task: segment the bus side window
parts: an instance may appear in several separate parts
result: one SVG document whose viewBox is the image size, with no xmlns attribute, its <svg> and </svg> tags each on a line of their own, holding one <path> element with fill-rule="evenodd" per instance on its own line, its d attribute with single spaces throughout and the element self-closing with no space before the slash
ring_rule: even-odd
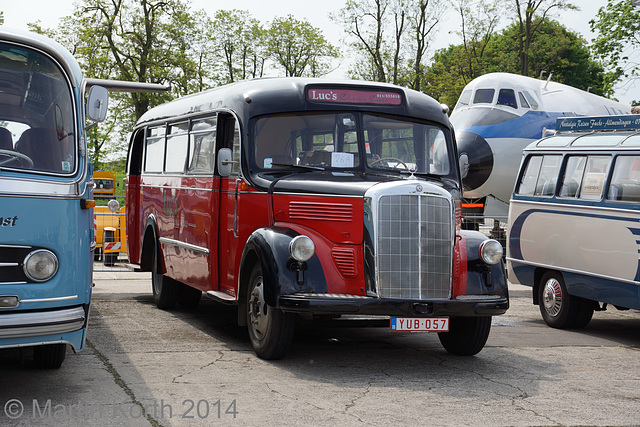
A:
<svg viewBox="0 0 640 427">
<path fill-rule="evenodd" d="M 536 187 L 534 195 L 551 196 L 555 194 L 556 183 L 562 160 L 562 155 L 545 155 L 542 164 L 540 171 L 540 175 L 536 184 Z"/>
<path fill-rule="evenodd" d="M 568 158 L 559 194 L 560 197 L 576 198 L 579 190 L 586 163 L 586 156 L 570 156 Z"/>
<path fill-rule="evenodd" d="M 190 135 L 189 158 L 189 164 L 188 168 L 189 172 L 200 173 L 209 173 L 214 171 L 215 156 L 214 152 L 216 135 L 216 127 L 217 121 L 215 116 L 210 118 L 195 120 L 192 123 Z"/>
<path fill-rule="evenodd" d="M 185 169 L 185 165 L 187 160 L 188 148 L 188 122 L 182 122 L 169 125 L 169 135 L 167 135 L 166 146 L 166 150 L 165 171 L 183 173 Z"/>
<path fill-rule="evenodd" d="M 587 162 L 581 187 L 579 198 L 589 200 L 599 200 L 602 198 L 605 180 L 608 172 L 608 168 L 611 160 L 609 156 L 588 156 Z"/>
<path fill-rule="evenodd" d="M 618 156 L 615 162 L 610 186 L 607 195 L 607 200 L 614 200 L 640 203 L 640 156 Z"/>
<path fill-rule="evenodd" d="M 163 126 L 154 128 L 149 128 L 147 134 L 145 149 L 145 164 L 144 168 L 145 172 L 162 172 L 163 168 L 164 158 L 165 138 L 166 128 L 163 124 Z"/>
<path fill-rule="evenodd" d="M 537 181 L 539 176 L 543 158 L 542 156 L 531 156 L 527 161 L 527 165 L 516 190 L 516 194 L 523 195 L 533 195 L 535 190 Z"/>
</svg>

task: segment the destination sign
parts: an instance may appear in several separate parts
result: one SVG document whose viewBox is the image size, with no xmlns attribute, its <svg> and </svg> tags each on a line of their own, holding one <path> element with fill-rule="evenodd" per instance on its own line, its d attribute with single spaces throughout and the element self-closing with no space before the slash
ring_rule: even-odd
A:
<svg viewBox="0 0 640 427">
<path fill-rule="evenodd" d="M 313 102 L 328 103 L 363 104 L 388 105 L 401 105 L 402 101 L 402 97 L 400 93 L 391 91 L 348 89 L 324 88 L 310 88 L 307 92 L 307 96 L 308 100 Z"/>
<path fill-rule="evenodd" d="M 561 117 L 556 119 L 556 132 L 572 132 L 599 130 L 629 130 L 640 129 L 640 115 L 624 115 L 622 116 L 609 116 L 587 117 Z"/>
</svg>

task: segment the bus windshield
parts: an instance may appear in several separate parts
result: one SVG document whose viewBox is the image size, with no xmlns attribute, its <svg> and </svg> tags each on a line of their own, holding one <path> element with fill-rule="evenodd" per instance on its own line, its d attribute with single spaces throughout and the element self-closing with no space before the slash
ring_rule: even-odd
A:
<svg viewBox="0 0 640 427">
<path fill-rule="evenodd" d="M 254 127 L 255 159 L 256 165 L 263 170 L 293 167 L 306 167 L 326 169 L 347 169 L 358 168 L 365 164 L 368 168 L 389 171 L 404 171 L 437 175 L 447 175 L 451 172 L 449 150 L 442 128 L 404 118 L 400 119 L 378 114 L 337 112 L 335 113 L 296 114 L 273 116 L 258 119 Z"/>
<path fill-rule="evenodd" d="M 0 170 L 26 170 L 32 172 L 67 175 L 74 174 L 77 168 L 76 144 L 74 144 L 74 130 L 73 101 L 70 86 L 63 72 L 53 60 L 44 54 L 34 50 L 7 43 L 0 43 L 0 122 Z"/>
</svg>

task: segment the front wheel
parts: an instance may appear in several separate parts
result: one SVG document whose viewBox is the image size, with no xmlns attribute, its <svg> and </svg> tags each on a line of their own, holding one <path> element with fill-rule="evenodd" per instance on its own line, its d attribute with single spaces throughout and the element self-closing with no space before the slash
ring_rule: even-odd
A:
<svg viewBox="0 0 640 427">
<path fill-rule="evenodd" d="M 34 347 L 34 361 L 37 366 L 43 369 L 59 369 L 66 357 L 66 353 L 67 345 L 63 343 L 56 344 L 52 344 L 42 345 Z"/>
<path fill-rule="evenodd" d="M 567 290 L 563 277 L 560 273 L 553 271 L 548 271 L 543 276 L 538 289 L 538 298 L 541 315 L 548 326 L 560 329 L 577 328 L 581 328 L 587 325 L 593 316 L 594 306 L 593 302 L 582 298 L 570 295 Z"/>
<path fill-rule="evenodd" d="M 449 331 L 437 333 L 443 347 L 450 353 L 462 356 L 471 356 L 480 352 L 483 348 L 488 338 L 490 332 L 492 317 L 452 317 L 449 322 Z"/>
<path fill-rule="evenodd" d="M 256 354 L 262 359 L 271 360 L 282 358 L 289 349 L 293 337 L 294 325 L 294 314 L 284 312 L 267 304 L 264 297 L 265 282 L 260 265 L 256 264 L 249 278 L 247 297 L 247 323 L 250 340 Z"/>
<path fill-rule="evenodd" d="M 152 281 L 152 289 L 155 303 L 158 308 L 163 309 L 170 309 L 174 307 L 178 299 L 180 288 L 180 283 L 162 274 L 162 269 L 158 246 L 156 243 L 153 258 L 154 260 L 152 273 L 151 277 Z"/>
</svg>

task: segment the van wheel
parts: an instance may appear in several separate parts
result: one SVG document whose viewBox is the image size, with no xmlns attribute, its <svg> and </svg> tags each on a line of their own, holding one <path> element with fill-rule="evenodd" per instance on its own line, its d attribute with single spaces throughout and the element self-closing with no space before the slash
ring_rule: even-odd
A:
<svg viewBox="0 0 640 427">
<path fill-rule="evenodd" d="M 267 304 L 264 297 L 264 279 L 260 265 L 256 263 L 249 278 L 247 297 L 247 323 L 250 340 L 256 354 L 262 359 L 271 360 L 282 358 L 288 350 L 292 341 L 294 326 L 294 315 L 280 310 Z"/>
<path fill-rule="evenodd" d="M 60 343 L 58 344 L 52 344 L 36 346 L 34 348 L 34 362 L 39 368 L 46 369 L 59 369 L 65 359 L 66 355 L 67 344 Z"/>
<path fill-rule="evenodd" d="M 449 353 L 461 356 L 471 356 L 480 352 L 486 343 L 490 332 L 492 317 L 452 317 L 449 321 L 449 331 L 437 333 L 442 345 Z"/>
<path fill-rule="evenodd" d="M 568 293 L 563 277 L 560 273 L 553 271 L 548 271 L 543 275 L 538 291 L 540 312 L 544 320 L 548 326 L 560 329 L 577 328 L 581 328 L 587 325 L 592 317 L 594 309 L 594 302 L 579 297 L 573 296 Z"/>
<path fill-rule="evenodd" d="M 151 277 L 152 281 L 152 289 L 155 303 L 158 308 L 163 309 L 170 309 L 174 307 L 178 299 L 180 288 L 180 283 L 162 274 L 162 270 L 159 255 L 158 245 L 156 244 L 153 257 L 154 261 L 152 273 Z"/>
</svg>

